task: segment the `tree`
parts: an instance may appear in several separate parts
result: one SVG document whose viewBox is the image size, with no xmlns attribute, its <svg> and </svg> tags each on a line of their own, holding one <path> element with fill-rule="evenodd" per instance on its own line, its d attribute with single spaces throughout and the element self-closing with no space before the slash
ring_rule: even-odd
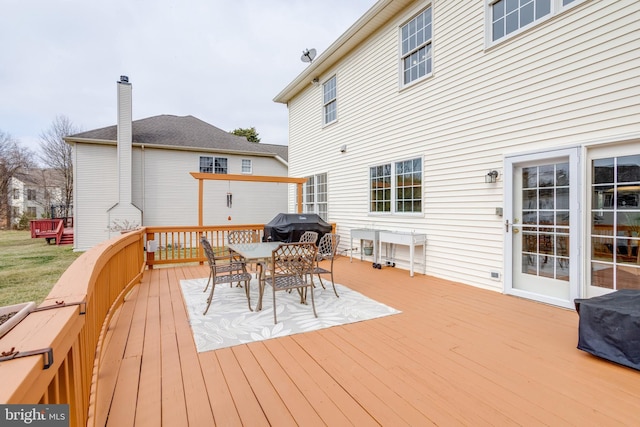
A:
<svg viewBox="0 0 640 427">
<path fill-rule="evenodd" d="M 9 203 L 9 185 L 13 176 L 21 169 L 26 169 L 33 166 L 33 153 L 27 148 L 20 146 L 17 141 L 11 135 L 0 130 L 0 221 L 4 221 L 4 226 L 10 229 L 12 221 L 12 214 Z"/>
<path fill-rule="evenodd" d="M 240 136 L 246 137 L 246 139 L 250 142 L 259 143 L 260 139 L 259 135 L 256 130 L 254 126 L 250 128 L 239 128 L 232 131 L 231 133 L 235 135 Z"/>
<path fill-rule="evenodd" d="M 60 187 L 62 191 L 62 216 L 66 218 L 70 216 L 70 211 L 72 203 L 73 189 L 73 162 L 72 160 L 73 150 L 72 146 L 64 141 L 64 137 L 81 132 L 65 115 L 58 115 L 54 120 L 49 128 L 41 133 L 40 138 L 40 159 L 43 164 L 56 171 L 62 180 Z"/>
</svg>

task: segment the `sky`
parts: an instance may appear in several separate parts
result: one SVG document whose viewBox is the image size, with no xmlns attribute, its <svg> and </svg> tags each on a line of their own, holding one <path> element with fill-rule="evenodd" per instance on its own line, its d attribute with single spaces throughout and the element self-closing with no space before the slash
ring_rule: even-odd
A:
<svg viewBox="0 0 640 427">
<path fill-rule="evenodd" d="M 0 0 L 0 130 L 11 135 L 23 145 L 37 152 L 42 134 L 49 129 L 57 116 L 66 116 L 74 126 L 83 131 L 116 125 L 117 82 L 122 74 L 128 76 L 133 89 L 133 120 L 164 114 L 182 116 L 191 115 L 224 130 L 255 127 L 263 143 L 288 144 L 288 113 L 285 105 L 273 102 L 273 98 L 309 65 L 299 59 L 305 49 L 315 48 L 319 55 L 375 4 L 375 0 L 31 0 Z"/>
</svg>

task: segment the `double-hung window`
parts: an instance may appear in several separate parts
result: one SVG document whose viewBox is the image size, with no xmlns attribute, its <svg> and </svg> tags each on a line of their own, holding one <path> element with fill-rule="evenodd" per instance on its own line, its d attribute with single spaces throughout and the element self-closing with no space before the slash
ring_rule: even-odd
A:
<svg viewBox="0 0 640 427">
<path fill-rule="evenodd" d="M 432 8 L 430 6 L 401 27 L 401 57 L 403 77 L 403 85 L 407 85 L 432 73 Z"/>
<path fill-rule="evenodd" d="M 324 125 L 329 124 L 337 120 L 337 95 L 336 76 L 333 76 L 323 84 L 323 121 Z"/>
<path fill-rule="evenodd" d="M 199 167 L 201 173 L 207 173 L 226 174 L 228 173 L 227 162 L 227 158 L 213 157 L 205 156 L 201 156 L 200 159 L 200 169 Z"/>
<path fill-rule="evenodd" d="M 407 160 L 370 167 L 369 181 L 370 193 L 370 213 L 422 213 L 422 162 L 421 158 Z"/>
<path fill-rule="evenodd" d="M 227 158 L 223 158 L 215 157 L 214 160 L 214 173 L 219 174 L 226 174 L 228 173 L 227 162 Z"/>
<path fill-rule="evenodd" d="M 34 189 L 27 189 L 27 200 L 31 201 L 35 201 L 36 199 L 36 190 Z"/>
<path fill-rule="evenodd" d="M 252 160 L 250 159 L 242 159 L 241 168 L 242 175 L 243 174 L 252 174 Z"/>
<path fill-rule="evenodd" d="M 323 220 L 327 221 L 328 215 L 327 173 L 323 173 L 307 177 L 307 181 L 304 187 L 304 211 L 307 213 L 317 213 Z"/>
<path fill-rule="evenodd" d="M 213 173 L 213 157 L 203 156 L 201 156 L 200 159 L 199 169 L 200 173 Z"/>
<path fill-rule="evenodd" d="M 579 0 L 488 0 L 490 23 L 490 39 L 493 43 L 513 33 L 517 33 L 521 29 L 529 26 L 536 22 L 560 12 L 566 8 L 580 2 Z"/>
</svg>

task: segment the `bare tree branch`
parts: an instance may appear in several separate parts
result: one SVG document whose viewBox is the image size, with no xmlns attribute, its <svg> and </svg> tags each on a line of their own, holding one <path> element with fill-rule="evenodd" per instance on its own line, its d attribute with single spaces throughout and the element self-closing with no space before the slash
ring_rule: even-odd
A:
<svg viewBox="0 0 640 427">
<path fill-rule="evenodd" d="M 28 148 L 22 147 L 19 144 L 11 135 L 0 130 L 0 221 L 4 220 L 4 227 L 11 228 L 11 212 L 9 206 L 9 185 L 11 180 L 18 170 L 28 168 L 33 166 L 33 154 Z"/>
<path fill-rule="evenodd" d="M 80 132 L 80 129 L 73 124 L 65 115 L 58 115 L 54 120 L 49 128 L 41 133 L 40 138 L 40 159 L 46 166 L 57 171 L 62 180 L 61 184 L 63 203 L 63 216 L 66 217 L 70 216 L 70 212 L 73 194 L 73 147 L 64 141 L 64 137 Z"/>
</svg>

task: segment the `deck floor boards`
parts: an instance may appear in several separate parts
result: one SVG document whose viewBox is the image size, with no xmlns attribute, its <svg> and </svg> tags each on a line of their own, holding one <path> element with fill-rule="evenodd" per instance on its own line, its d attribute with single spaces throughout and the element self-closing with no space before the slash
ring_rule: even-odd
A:
<svg viewBox="0 0 640 427">
<path fill-rule="evenodd" d="M 126 298 L 119 314 L 114 317 L 105 341 L 97 398 L 99 423 L 122 426 L 131 425 L 249 426 L 324 425 L 445 425 L 504 426 L 519 425 L 637 425 L 640 420 L 640 372 L 595 357 L 576 349 L 578 332 L 578 315 L 571 311 L 419 274 L 411 279 L 407 271 L 390 268 L 372 269 L 370 264 L 342 257 L 335 262 L 335 281 L 403 312 L 397 315 L 208 352 L 197 353 L 179 285 L 181 279 L 208 277 L 208 267 L 195 264 L 146 271 L 142 283 Z"/>
</svg>

